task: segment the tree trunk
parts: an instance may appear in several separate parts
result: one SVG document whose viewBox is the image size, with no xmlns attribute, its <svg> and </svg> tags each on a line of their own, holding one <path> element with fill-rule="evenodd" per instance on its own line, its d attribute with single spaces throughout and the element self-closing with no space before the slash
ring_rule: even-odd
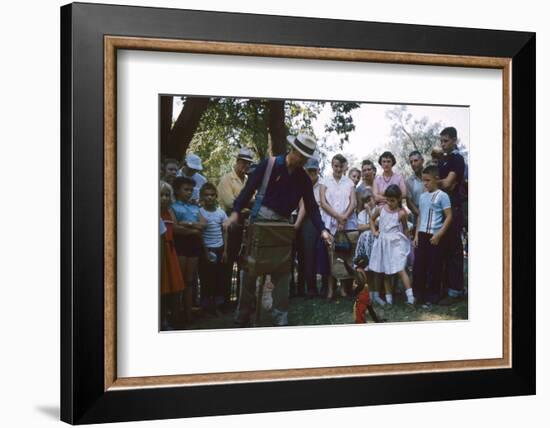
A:
<svg viewBox="0 0 550 428">
<path fill-rule="evenodd" d="M 286 142 L 287 130 L 284 121 L 284 100 L 271 100 L 268 102 L 269 114 L 269 119 L 268 123 L 269 129 L 269 133 L 271 138 L 270 145 L 270 149 L 271 155 L 275 156 L 286 153 Z"/>
<path fill-rule="evenodd" d="M 201 119 L 202 115 L 208 106 L 209 98 L 205 97 L 186 97 L 184 106 L 168 136 L 168 142 L 165 154 L 168 157 L 172 157 L 181 161 L 183 158 Z"/>
<path fill-rule="evenodd" d="M 160 138 L 161 154 L 166 154 L 168 149 L 168 139 L 170 132 L 172 124 L 173 102 L 173 96 L 162 96 L 160 100 Z"/>
</svg>

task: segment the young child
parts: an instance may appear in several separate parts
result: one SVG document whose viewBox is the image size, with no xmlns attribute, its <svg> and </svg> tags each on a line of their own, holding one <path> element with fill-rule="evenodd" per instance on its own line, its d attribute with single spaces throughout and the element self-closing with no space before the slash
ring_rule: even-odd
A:
<svg viewBox="0 0 550 428">
<path fill-rule="evenodd" d="M 433 165 L 425 168 L 422 172 L 422 180 L 426 191 L 420 195 L 419 206 L 420 215 L 418 216 L 415 237 L 413 242 L 416 247 L 413 272 L 413 283 L 419 300 L 425 308 L 430 308 L 432 304 L 438 301 L 440 296 L 440 286 L 442 278 L 443 253 L 441 241 L 450 226 L 452 219 L 452 210 L 449 196 L 438 188 L 439 172 L 437 166 Z"/>
<path fill-rule="evenodd" d="M 376 205 L 373 195 L 369 194 L 361 198 L 361 205 L 363 209 L 358 213 L 358 229 L 361 233 L 358 240 L 354 256 L 354 261 L 359 259 L 366 260 L 370 259 L 373 244 L 375 239 L 370 229 L 370 218 L 375 209 Z M 356 269 L 363 269 L 366 276 L 366 280 L 370 287 L 370 300 L 374 301 L 377 295 L 380 301 L 378 290 L 374 288 L 379 285 L 377 281 L 375 281 L 374 274 L 372 271 L 368 269 L 368 261 L 363 268 L 360 268 L 355 261 L 354 266 Z M 357 286 L 362 285 L 356 281 Z M 357 294 L 360 290 L 356 288 Z"/>
<path fill-rule="evenodd" d="M 222 224 L 227 218 L 226 212 L 217 206 L 217 188 L 211 183 L 207 182 L 200 188 L 200 197 L 202 208 L 200 208 L 201 221 L 207 225 L 203 232 L 203 240 L 205 251 L 201 257 L 199 263 L 199 274 L 201 285 L 201 302 L 202 306 L 214 315 L 219 315 L 226 291 L 223 286 L 227 283 L 224 279 L 225 269 L 224 261 L 222 260 L 224 251 L 224 242 Z"/>
<path fill-rule="evenodd" d="M 179 328 L 183 326 L 182 293 L 185 288 L 184 282 L 175 248 L 173 227 L 175 216 L 169 206 L 174 202 L 173 188 L 166 182 L 160 181 L 160 206 L 161 228 L 161 318 L 161 330 L 171 330 L 175 328 Z"/>
<path fill-rule="evenodd" d="M 199 206 L 191 203 L 191 199 L 195 185 L 195 181 L 187 177 L 176 177 L 174 180 L 174 188 L 176 200 L 171 206 L 176 222 L 174 223 L 175 241 L 175 246 L 184 280 L 186 284 L 192 284 L 197 271 L 198 259 L 202 251 L 202 231 L 205 226 L 204 220 L 200 221 Z M 193 291 L 191 286 L 184 288 L 183 298 L 186 322 L 192 322 L 191 315 L 193 295 Z"/>
<path fill-rule="evenodd" d="M 355 168 L 351 168 L 348 173 L 348 177 L 351 179 L 354 184 L 355 188 L 358 185 L 361 179 L 361 171 L 357 168 L 353 167 Z"/>
<path fill-rule="evenodd" d="M 408 255 L 410 251 L 409 240 L 406 235 L 408 233 L 407 216 L 401 205 L 402 193 L 398 185 L 390 185 L 384 192 L 386 204 L 376 208 L 370 220 L 372 233 L 377 238 L 373 245 L 369 265 L 370 270 L 384 275 L 383 279 L 386 296 L 386 303 L 391 305 L 393 301 L 392 294 L 392 276 L 397 273 L 406 288 L 407 304 L 414 304 L 414 297 L 408 276 L 405 270 Z M 379 218 L 378 229 L 376 225 L 376 218 Z M 383 303 L 382 299 L 376 299 L 379 304 Z"/>
<path fill-rule="evenodd" d="M 370 217 L 376 206 L 376 204 L 373 195 L 368 195 L 361 198 L 361 205 L 362 209 L 358 215 L 358 225 L 357 229 L 362 233 L 370 229 Z"/>
</svg>

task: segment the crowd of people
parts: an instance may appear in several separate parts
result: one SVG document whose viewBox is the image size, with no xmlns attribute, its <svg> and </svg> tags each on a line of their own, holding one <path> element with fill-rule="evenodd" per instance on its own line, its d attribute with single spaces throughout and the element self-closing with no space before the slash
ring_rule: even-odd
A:
<svg viewBox="0 0 550 428">
<path fill-rule="evenodd" d="M 464 257 L 463 240 L 466 236 L 464 204 L 467 200 L 466 162 L 457 148 L 457 130 L 449 126 L 440 133 L 440 147 L 435 147 L 428 166 L 420 152 L 414 151 L 408 155 L 413 174 L 407 178 L 395 169 L 396 158 L 387 150 L 376 161 L 381 170 L 378 176 L 375 162 L 368 159 L 362 161 L 361 168 L 349 168 L 345 157 L 339 153 L 331 159 L 330 170 L 321 178 L 316 139 L 305 134 L 288 137 L 289 151 L 284 154 L 254 163 L 252 150 L 241 148 L 232 169 L 216 185 L 200 174 L 203 169 L 201 158 L 189 152 L 181 165 L 174 159 L 164 159 L 161 169 L 160 197 L 161 271 L 161 330 L 169 330 L 193 326 L 194 306 L 214 316 L 235 311 L 235 324 L 240 327 L 253 326 L 258 304 L 257 294 L 263 283 L 240 266 L 239 254 L 245 226 L 253 221 L 292 223 L 297 236 L 292 251 L 293 265 L 289 272 L 273 274 L 260 280 L 270 285 L 270 310 L 273 326 L 288 326 L 289 297 L 323 298 L 332 303 L 338 296 L 356 299 L 355 322 L 365 322 L 364 310 L 371 305 L 393 305 L 397 280 L 403 285 L 405 303 L 429 310 L 434 305 L 452 305 L 464 297 Z M 355 280 L 338 282 L 332 272 L 334 260 L 329 250 L 339 238 L 351 232 L 359 233 L 352 259 Z"/>
</svg>

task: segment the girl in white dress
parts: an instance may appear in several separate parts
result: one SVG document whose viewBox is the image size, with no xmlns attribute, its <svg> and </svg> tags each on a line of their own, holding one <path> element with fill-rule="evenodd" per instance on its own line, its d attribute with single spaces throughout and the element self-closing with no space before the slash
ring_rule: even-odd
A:
<svg viewBox="0 0 550 428">
<path fill-rule="evenodd" d="M 369 269 L 380 274 L 384 275 L 384 285 L 387 304 L 392 304 L 392 275 L 398 274 L 406 289 L 407 303 L 414 304 L 414 297 L 409 278 L 405 270 L 407 259 L 410 249 L 410 243 L 405 233 L 408 233 L 407 214 L 401 206 L 402 193 L 398 185 L 390 185 L 385 191 L 386 204 L 376 208 L 370 219 L 372 233 L 377 238 L 373 245 L 369 265 Z M 381 299 L 375 297 L 375 301 L 381 305 L 385 302 Z M 379 218 L 378 229 L 376 225 L 376 218 Z"/>
</svg>

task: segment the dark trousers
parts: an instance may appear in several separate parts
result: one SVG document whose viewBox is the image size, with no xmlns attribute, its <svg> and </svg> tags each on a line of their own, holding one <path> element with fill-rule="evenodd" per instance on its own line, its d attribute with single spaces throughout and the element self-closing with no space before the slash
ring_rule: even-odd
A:
<svg viewBox="0 0 550 428">
<path fill-rule="evenodd" d="M 441 240 L 438 245 L 431 245 L 430 240 L 433 235 L 422 232 L 418 232 L 418 245 L 415 251 L 413 273 L 413 288 L 416 299 L 420 302 L 436 303 L 440 297 L 444 251 Z"/>
<path fill-rule="evenodd" d="M 303 222 L 299 230 L 297 238 L 298 258 L 298 268 L 299 276 L 298 285 L 303 292 L 304 282 L 308 293 L 313 294 L 317 292 L 316 274 L 317 272 L 317 248 L 320 237 L 318 232 L 309 218 L 310 217 L 306 217 Z"/>
<path fill-rule="evenodd" d="M 444 260 L 446 267 L 446 283 L 449 290 L 459 295 L 463 293 L 464 287 L 464 258 L 462 238 L 463 218 L 462 206 L 452 208 L 452 212 L 453 218 L 449 229 L 444 236 L 443 241 L 443 245 L 445 249 L 445 256 Z"/>
<path fill-rule="evenodd" d="M 226 275 L 225 263 L 222 263 L 223 247 L 219 248 L 208 248 L 207 252 L 215 255 L 216 260 L 214 261 L 209 260 L 206 256 L 201 256 L 199 263 L 199 273 L 201 288 L 201 307 L 208 307 L 217 306 L 223 303 L 226 290 L 225 273 Z"/>
</svg>

